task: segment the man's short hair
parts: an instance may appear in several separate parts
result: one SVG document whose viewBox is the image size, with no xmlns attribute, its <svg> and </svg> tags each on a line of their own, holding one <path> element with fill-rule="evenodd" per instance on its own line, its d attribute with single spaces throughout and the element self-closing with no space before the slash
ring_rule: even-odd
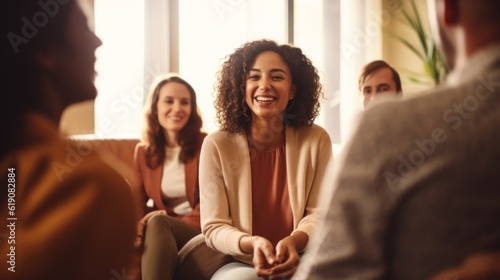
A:
<svg viewBox="0 0 500 280">
<path fill-rule="evenodd" d="M 400 77 L 398 72 L 386 62 L 382 60 L 375 60 L 365 65 L 362 69 L 359 78 L 358 87 L 361 92 L 361 90 L 362 86 L 367 77 L 373 73 L 383 68 L 388 68 L 392 72 L 392 76 L 395 83 L 397 92 L 402 92 L 402 87 Z"/>
</svg>

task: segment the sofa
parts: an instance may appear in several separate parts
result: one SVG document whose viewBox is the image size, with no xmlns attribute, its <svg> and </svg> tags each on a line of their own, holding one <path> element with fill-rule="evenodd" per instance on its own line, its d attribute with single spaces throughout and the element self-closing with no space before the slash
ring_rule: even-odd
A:
<svg viewBox="0 0 500 280">
<path fill-rule="evenodd" d="M 69 140 L 77 143 L 77 147 L 81 147 L 82 150 L 91 149 L 96 152 L 106 154 L 116 159 L 127 168 L 131 171 L 133 167 L 133 162 L 134 152 L 135 146 L 139 143 L 139 139 L 133 138 L 102 138 L 96 137 L 92 135 L 80 135 L 76 136 L 72 136 L 68 137 Z"/>
</svg>

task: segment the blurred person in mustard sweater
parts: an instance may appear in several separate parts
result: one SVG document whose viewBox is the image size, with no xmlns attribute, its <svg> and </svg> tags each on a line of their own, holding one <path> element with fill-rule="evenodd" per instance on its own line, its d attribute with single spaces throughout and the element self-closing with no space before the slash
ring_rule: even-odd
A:
<svg viewBox="0 0 500 280">
<path fill-rule="evenodd" d="M 89 147 L 75 144 L 62 139 L 57 129 L 63 109 L 74 103 L 95 99 L 94 75 L 95 50 L 102 43 L 88 28 L 86 19 L 76 1 L 51 0 L 47 1 L 22 0 L 18 1 L 2 1 L 1 13 L 2 43 L 2 99 L 0 111 L 2 138 L 0 148 L 0 171 L 2 182 L 0 201 L 0 243 L 0 279 L 112 279 L 114 275 L 121 275 L 132 256 L 135 231 L 134 201 L 131 190 L 125 179 Z"/>
</svg>

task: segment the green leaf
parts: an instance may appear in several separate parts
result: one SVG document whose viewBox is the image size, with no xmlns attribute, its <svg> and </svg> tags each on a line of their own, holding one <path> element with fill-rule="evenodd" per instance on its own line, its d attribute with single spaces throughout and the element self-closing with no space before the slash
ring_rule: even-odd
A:
<svg viewBox="0 0 500 280">
<path fill-rule="evenodd" d="M 425 55 L 410 43 L 409 41 L 402 37 L 396 34 L 394 34 L 394 35 L 398 41 L 399 41 L 405 45 L 407 47 L 423 61 L 425 61 Z"/>
<path fill-rule="evenodd" d="M 426 61 L 424 64 L 424 69 L 425 73 L 429 75 L 431 78 L 435 79 L 437 71 L 436 72 L 435 66 L 432 61 Z"/>
<path fill-rule="evenodd" d="M 427 40 L 426 36 L 418 10 L 415 4 L 414 0 L 412 0 L 411 3 L 412 8 L 416 18 L 415 23 L 415 29 L 416 31 L 424 51 L 424 53 L 426 53 L 427 55 L 428 49 L 427 44 Z"/>
<path fill-rule="evenodd" d="M 425 78 L 429 78 L 429 75 L 426 73 L 419 72 L 418 72 L 407 68 L 403 69 L 403 71 L 408 73 L 415 77 Z"/>
<path fill-rule="evenodd" d="M 413 21 L 413 20 L 410 16 L 406 10 L 402 9 L 402 13 L 405 19 L 410 25 L 412 29 L 416 30 L 417 28 L 417 23 Z"/>
<path fill-rule="evenodd" d="M 408 79 L 412 82 L 417 84 L 426 85 L 432 85 L 432 83 L 428 81 L 419 79 L 420 78 L 414 78 L 416 77 L 409 76 Z"/>
</svg>

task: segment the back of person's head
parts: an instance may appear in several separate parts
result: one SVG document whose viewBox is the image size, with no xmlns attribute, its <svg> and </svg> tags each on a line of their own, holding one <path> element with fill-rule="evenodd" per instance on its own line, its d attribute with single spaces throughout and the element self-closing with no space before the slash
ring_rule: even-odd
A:
<svg viewBox="0 0 500 280">
<path fill-rule="evenodd" d="M 0 107 L 0 130 L 5 132 L 1 147 L 0 157 L 17 143 L 14 135 L 17 135 L 20 122 L 24 113 L 38 105 L 40 101 L 39 86 L 39 78 L 40 70 L 36 58 L 36 53 L 45 51 L 54 44 L 64 44 L 66 23 L 70 9 L 76 2 L 72 0 L 60 1 L 17 0 L 13 1 L 2 1 L 0 10 L 2 58 L 2 100 Z"/>
<path fill-rule="evenodd" d="M 398 93 L 402 93 L 402 89 L 401 80 L 399 74 L 395 69 L 386 62 L 382 60 L 376 60 L 367 64 L 361 69 L 358 82 L 358 87 L 360 91 L 362 90 L 362 86 L 367 77 L 381 69 L 386 68 L 390 69 L 394 81 L 396 85 L 396 89 Z"/>
<path fill-rule="evenodd" d="M 430 25 L 433 37 L 442 51 L 446 60 L 448 67 L 452 70 L 457 67 L 464 67 L 463 62 L 479 50 L 491 45 L 500 43 L 500 18 L 497 13 L 500 9 L 500 1 L 494 0 L 462 0 L 450 1 L 428 0 L 429 17 Z"/>
<path fill-rule="evenodd" d="M 293 106 L 289 106 L 288 114 L 295 116 L 289 120 L 288 125 L 295 127 L 299 127 L 312 125 L 319 113 L 320 101 L 323 95 L 323 90 L 317 70 L 309 59 L 305 56 L 300 48 L 284 44 L 279 46 L 275 41 L 265 40 L 258 40 L 245 43 L 228 56 L 219 72 L 216 87 L 216 99 L 214 103 L 216 109 L 218 122 L 222 131 L 241 133 L 248 127 L 251 121 L 251 111 L 244 101 L 245 95 L 246 76 L 249 72 L 258 54 L 267 51 L 272 51 L 278 53 L 282 58 L 289 68 L 292 76 L 292 82 L 296 95 L 293 101 Z"/>
</svg>

